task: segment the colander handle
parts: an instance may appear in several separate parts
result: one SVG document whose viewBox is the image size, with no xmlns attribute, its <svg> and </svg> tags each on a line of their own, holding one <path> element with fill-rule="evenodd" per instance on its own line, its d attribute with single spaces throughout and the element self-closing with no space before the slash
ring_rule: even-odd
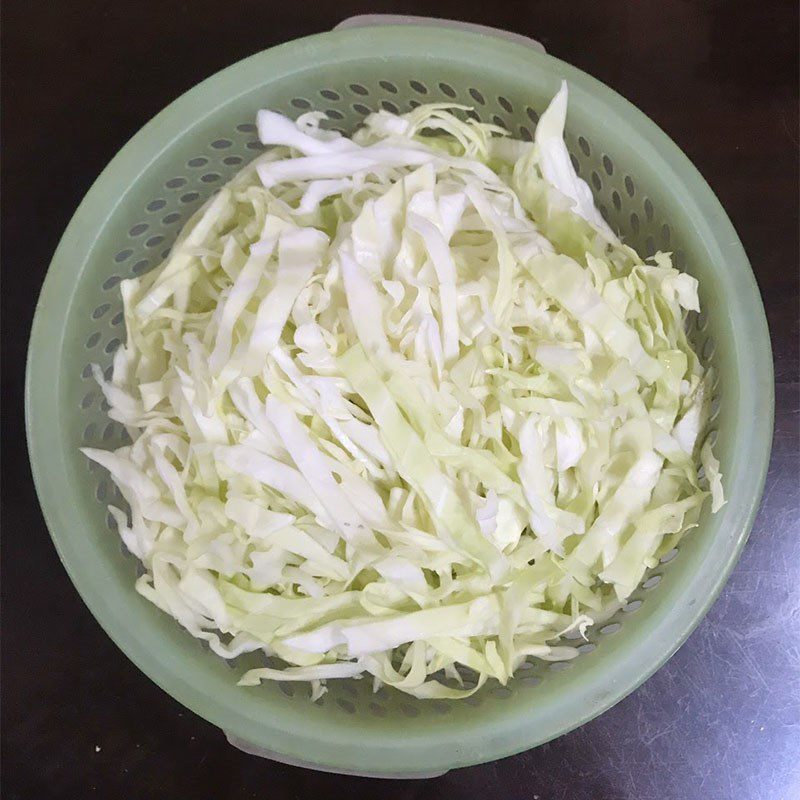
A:
<svg viewBox="0 0 800 800">
<path fill-rule="evenodd" d="M 537 40 L 512 32 L 483 25 L 447 19 L 417 16 L 386 14 L 365 14 L 347 18 L 335 26 L 334 30 L 393 25 L 415 25 L 445 27 L 492 36 L 528 46 L 542 53 L 546 52 L 544 46 Z"/>
</svg>

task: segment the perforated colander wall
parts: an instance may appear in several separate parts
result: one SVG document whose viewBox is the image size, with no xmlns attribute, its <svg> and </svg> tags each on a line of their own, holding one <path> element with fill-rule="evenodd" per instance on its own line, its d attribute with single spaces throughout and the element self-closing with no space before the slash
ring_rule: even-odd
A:
<svg viewBox="0 0 800 800">
<path fill-rule="evenodd" d="M 425 102 L 449 101 L 473 106 L 472 117 L 504 127 L 517 137 L 530 140 L 544 105 L 478 80 L 466 81 L 459 74 L 435 82 L 387 71 L 350 81 L 329 81 L 301 94 L 267 96 L 234 118 L 219 119 L 205 125 L 169 154 L 168 163 L 153 164 L 143 180 L 149 185 L 135 203 L 127 202 L 110 220 L 104 236 L 117 244 L 112 255 L 83 276 L 83 317 L 74 319 L 68 335 L 79 336 L 83 353 L 76 380 L 70 383 L 70 413 L 80 420 L 81 445 L 114 449 L 127 441 L 123 427 L 107 419 L 108 408 L 92 376 L 90 363 L 98 363 L 109 375 L 112 355 L 125 336 L 119 287 L 120 280 L 155 268 L 166 255 L 185 221 L 215 191 L 261 150 L 252 120 L 261 105 L 295 116 L 312 109 L 326 111 L 330 126 L 350 135 L 368 113 L 382 108 L 401 113 Z M 576 130 L 568 124 L 566 139 L 576 171 L 591 185 L 597 205 L 613 229 L 644 256 L 660 250 L 673 251 L 677 267 L 693 272 L 693 264 L 687 259 L 679 232 L 634 174 L 627 172 L 623 156 L 604 147 L 588 130 Z M 443 701 L 417 701 L 393 690 L 372 691 L 371 681 L 330 681 L 330 691 L 318 704 L 308 704 L 308 689 L 300 683 L 263 684 L 257 691 L 271 694 L 272 703 L 305 703 L 310 718 L 317 714 L 369 715 L 380 718 L 399 714 L 401 718 L 434 717 L 449 714 L 454 704 Z M 548 664 L 537 660 L 525 664 L 507 688 L 491 683 L 466 701 L 471 707 L 508 701 L 519 692 L 545 692 L 560 672 L 573 669 L 577 661 Z M 590 658 L 598 647 L 614 647 L 613 637 L 658 586 L 668 562 L 680 570 L 679 552 L 674 549 L 651 571 L 623 609 L 581 644 L 579 660 Z M 115 525 L 105 509 L 109 503 L 122 504 L 118 491 L 104 470 L 86 459 L 87 488 L 110 537 L 117 537 Z M 705 313 L 690 321 L 690 335 L 704 361 L 713 365 L 716 347 Z M 133 583 L 138 565 L 120 544 L 118 551 L 130 559 L 128 579 Z M 241 671 L 258 661 L 255 656 L 241 658 L 232 666 Z M 715 386 L 712 429 L 719 411 L 720 388 Z M 202 648 L 198 643 L 197 658 L 217 658 Z"/>
</svg>

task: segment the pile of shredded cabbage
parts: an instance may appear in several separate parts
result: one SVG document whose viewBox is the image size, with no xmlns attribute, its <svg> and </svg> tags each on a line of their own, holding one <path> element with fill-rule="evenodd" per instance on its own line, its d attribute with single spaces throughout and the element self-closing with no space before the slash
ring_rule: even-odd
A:
<svg viewBox="0 0 800 800">
<path fill-rule="evenodd" d="M 491 677 L 504 684 L 526 657 L 560 661 L 577 655 L 569 636 L 613 614 L 685 531 L 695 526 L 707 494 L 715 511 L 723 502 L 718 463 L 703 438 L 712 381 L 683 333 L 686 313 L 699 310 L 696 280 L 676 270 L 665 252 L 645 262 L 610 231 L 571 164 L 563 139 L 568 90 L 564 84 L 541 119 L 532 142 L 516 141 L 494 126 L 460 118 L 457 105 L 427 105 L 401 116 L 379 111 L 350 139 L 323 128 L 323 114 L 306 113 L 295 122 L 270 111 L 258 112 L 259 139 L 270 147 L 195 214 L 159 270 L 121 283 L 128 342 L 116 352 L 111 381 L 94 368 L 115 420 L 125 424 L 133 443 L 115 451 L 83 450 L 111 473 L 130 509 L 110 508 L 126 546 L 145 566 L 136 589 L 225 659 L 260 650 L 267 665 L 244 673 L 244 686 L 266 679 L 309 681 L 316 699 L 329 679 L 364 676 L 421 698 L 465 698 Z M 478 675 L 472 686 L 462 682 L 469 669 Z"/>
</svg>

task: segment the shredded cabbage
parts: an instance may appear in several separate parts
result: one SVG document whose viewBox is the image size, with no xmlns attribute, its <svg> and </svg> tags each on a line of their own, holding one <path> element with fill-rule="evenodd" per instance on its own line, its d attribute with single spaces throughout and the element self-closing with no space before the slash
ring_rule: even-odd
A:
<svg viewBox="0 0 800 800">
<path fill-rule="evenodd" d="M 565 660 L 578 654 L 568 639 L 613 614 L 683 532 L 696 525 L 706 495 L 716 511 L 724 501 L 718 463 L 704 437 L 712 376 L 701 364 L 683 332 L 686 314 L 699 309 L 696 280 L 674 268 L 666 252 L 645 261 L 611 232 L 571 163 L 563 138 L 568 92 L 564 84 L 539 122 L 533 142 L 515 141 L 497 127 L 459 118 L 457 106 L 427 105 L 400 116 L 383 111 L 370 115 L 351 140 L 324 128 L 322 114 L 307 113 L 294 122 L 269 110 L 258 112 L 258 135 L 269 148 L 196 213 L 159 269 L 122 283 L 127 341 L 115 354 L 111 380 L 94 370 L 115 419 L 127 426 L 132 442 L 113 453 L 86 447 L 84 453 L 110 471 L 129 508 L 109 507 L 126 547 L 145 565 L 137 590 L 225 659 L 260 650 L 269 661 L 241 677 L 243 686 L 270 680 L 309 681 L 316 700 L 330 679 L 366 676 L 420 698 L 466 698 L 489 678 L 505 683 L 524 659 Z"/>
</svg>

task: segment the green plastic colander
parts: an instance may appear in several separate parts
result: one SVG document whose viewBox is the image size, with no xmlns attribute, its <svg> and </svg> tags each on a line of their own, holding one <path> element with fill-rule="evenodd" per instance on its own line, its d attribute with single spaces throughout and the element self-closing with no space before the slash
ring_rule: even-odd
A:
<svg viewBox="0 0 800 800">
<path fill-rule="evenodd" d="M 692 631 L 718 594 L 746 539 L 758 505 L 769 457 L 773 414 L 772 362 L 766 321 L 756 284 L 738 237 L 715 196 L 689 161 L 657 126 L 613 91 L 571 66 L 525 45 L 483 34 L 426 26 L 343 29 L 288 43 L 241 61 L 187 92 L 145 126 L 113 159 L 82 202 L 56 251 L 39 300 L 30 343 L 27 382 L 27 422 L 31 461 L 44 515 L 62 561 L 91 612 L 123 651 L 153 680 L 177 700 L 222 729 L 236 745 L 290 763 L 359 774 L 418 776 L 494 759 L 538 745 L 580 725 L 618 702 L 664 663 Z M 79 453 L 79 446 L 118 447 L 126 440 L 121 426 L 108 420 L 103 398 L 92 377 L 90 362 L 107 368 L 125 333 L 118 281 L 157 266 L 183 224 L 208 196 L 260 150 L 253 123 L 257 109 L 267 107 L 295 116 L 311 108 L 327 111 L 334 126 L 351 133 L 367 113 L 380 108 L 404 111 L 422 102 L 450 100 L 474 106 L 478 116 L 527 139 L 563 77 L 571 87 L 566 143 L 608 222 L 642 254 L 671 249 L 679 266 L 699 278 L 703 314 L 692 322 L 691 338 L 718 375 L 711 427 L 725 479 L 727 505 L 713 517 L 706 512 L 699 527 L 649 575 L 625 608 L 581 646 L 582 654 L 571 663 L 530 663 L 505 687 L 489 685 L 467 701 L 423 701 L 384 688 L 373 695 L 371 681 L 330 681 L 330 692 L 316 705 L 288 682 L 241 689 L 235 681 L 246 665 L 224 663 L 134 591 L 137 562 L 125 554 L 105 507 L 120 498 L 106 473 Z"/>
</svg>

